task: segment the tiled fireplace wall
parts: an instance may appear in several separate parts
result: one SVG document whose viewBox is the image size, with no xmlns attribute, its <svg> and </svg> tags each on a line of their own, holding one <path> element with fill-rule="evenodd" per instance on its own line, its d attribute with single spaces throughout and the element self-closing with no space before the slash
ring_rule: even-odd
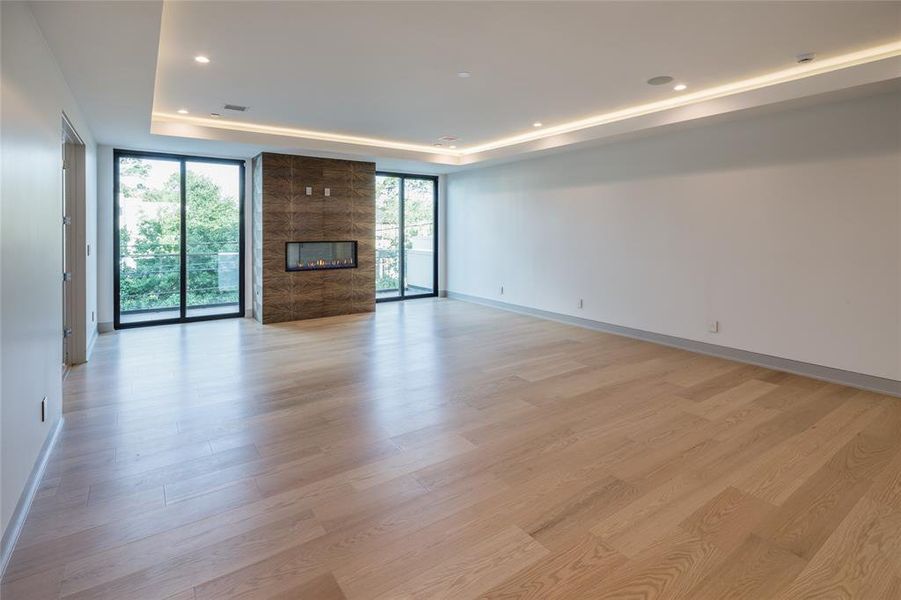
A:
<svg viewBox="0 0 901 600">
<path fill-rule="evenodd" d="M 373 311 L 375 307 L 375 200 L 375 164 L 370 163 L 268 153 L 262 153 L 253 159 L 253 313 L 258 322 L 269 323 Z M 338 241 L 357 241 L 357 268 L 286 272 L 286 243 L 300 241 Z M 327 187 L 331 195 L 325 196 Z"/>
</svg>

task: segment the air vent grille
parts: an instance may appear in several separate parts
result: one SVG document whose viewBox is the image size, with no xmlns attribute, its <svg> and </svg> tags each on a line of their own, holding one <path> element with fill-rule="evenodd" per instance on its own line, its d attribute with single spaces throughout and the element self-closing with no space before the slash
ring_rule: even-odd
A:
<svg viewBox="0 0 901 600">
<path fill-rule="evenodd" d="M 223 109 L 240 112 L 244 112 L 249 108 L 246 106 L 236 105 L 232 104 L 225 104 Z"/>
</svg>

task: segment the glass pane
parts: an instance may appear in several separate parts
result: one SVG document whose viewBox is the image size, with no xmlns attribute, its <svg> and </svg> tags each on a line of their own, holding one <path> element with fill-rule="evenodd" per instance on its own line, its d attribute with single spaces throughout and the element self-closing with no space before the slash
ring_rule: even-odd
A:
<svg viewBox="0 0 901 600">
<path fill-rule="evenodd" d="M 234 314 L 239 311 L 240 209 L 240 169 L 239 165 L 186 161 L 186 272 L 187 276 L 186 297 L 186 317 L 229 314 Z"/>
<path fill-rule="evenodd" d="M 434 199 L 435 183 L 432 179 L 405 179 L 404 200 L 404 295 L 409 296 L 434 293 Z"/>
<path fill-rule="evenodd" d="M 177 318 L 180 314 L 180 167 L 177 161 L 119 156 L 119 193 L 118 198 L 119 230 L 120 322 L 129 323 Z"/>
<path fill-rule="evenodd" d="M 340 269 L 357 267 L 356 251 L 357 241 L 341 241 L 339 242 L 289 242 L 286 246 L 286 270 L 291 271 Z"/>
<path fill-rule="evenodd" d="M 399 220 L 400 202 L 400 179 L 396 177 L 384 176 L 376 176 L 376 299 L 382 298 L 399 297 L 400 290 L 399 256 L 398 252 L 400 240 Z"/>
</svg>

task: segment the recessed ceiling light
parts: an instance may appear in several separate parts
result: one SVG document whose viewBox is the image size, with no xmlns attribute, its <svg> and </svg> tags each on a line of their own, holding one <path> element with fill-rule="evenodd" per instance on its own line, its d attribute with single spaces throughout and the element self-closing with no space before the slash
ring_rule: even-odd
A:
<svg viewBox="0 0 901 600">
<path fill-rule="evenodd" d="M 439 138 L 438 138 L 440 142 L 454 142 L 459 140 L 459 138 L 455 136 L 450 135 L 446 135 Z"/>
<path fill-rule="evenodd" d="M 198 55 L 194 57 L 195 62 L 202 64 L 206 64 L 210 63 L 210 59 L 207 57 L 203 55 Z"/>
<path fill-rule="evenodd" d="M 685 84 L 676 84 L 673 89 L 676 91 L 683 91 L 687 89 L 687 85 Z"/>
<path fill-rule="evenodd" d="M 816 58 L 816 53 L 803 53 L 796 56 L 796 59 L 799 64 L 803 64 L 811 62 Z"/>
<path fill-rule="evenodd" d="M 210 113 L 210 117 L 214 118 L 218 118 L 222 116 L 220 115 L 222 114 L 213 112 L 214 113 Z"/>
<path fill-rule="evenodd" d="M 466 71 L 462 71 L 457 73 L 458 78 L 469 78 L 471 77 L 471 73 Z"/>
<path fill-rule="evenodd" d="M 436 147 L 441 147 L 444 145 L 440 143 L 434 143 L 433 146 Z"/>
<path fill-rule="evenodd" d="M 187 109 L 183 108 L 177 110 L 178 114 L 180 114 L 184 115 L 189 114 L 189 111 Z"/>
<path fill-rule="evenodd" d="M 455 149 L 458 147 L 455 145 L 449 145 L 450 149 Z"/>
<path fill-rule="evenodd" d="M 673 77 L 661 75 L 662 76 L 656 76 L 651 78 L 646 82 L 650 85 L 655 86 L 670 84 L 673 80 Z"/>
<path fill-rule="evenodd" d="M 540 122 L 537 121 L 533 123 L 533 127 L 538 128 L 542 127 L 544 123 Z"/>
</svg>

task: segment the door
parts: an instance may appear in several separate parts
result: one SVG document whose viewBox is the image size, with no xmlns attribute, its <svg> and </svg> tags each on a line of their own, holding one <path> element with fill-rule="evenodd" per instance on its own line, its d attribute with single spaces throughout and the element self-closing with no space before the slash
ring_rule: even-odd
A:
<svg viewBox="0 0 901 600">
<path fill-rule="evenodd" d="M 230 315 L 240 311 L 241 234 L 240 215 L 241 178 L 238 165 L 231 163 L 214 163 L 188 160 L 185 165 L 185 213 L 186 317 Z"/>
<path fill-rule="evenodd" d="M 376 179 L 376 300 L 397 299 L 401 297 L 400 256 L 401 240 L 400 217 L 400 197 L 402 182 L 400 177 L 377 174 Z"/>
<path fill-rule="evenodd" d="M 117 328 L 225 317 L 243 316 L 243 161 L 117 151 L 115 155 L 115 296 L 115 324 Z"/>
<path fill-rule="evenodd" d="M 384 301 L 433 296 L 437 296 L 437 178 L 432 176 L 386 173 L 378 173 L 376 179 L 376 301 Z"/>
<path fill-rule="evenodd" d="M 71 328 L 70 324 L 72 297 L 72 268 L 70 264 L 71 255 L 69 251 L 71 220 L 69 206 L 71 198 L 69 197 L 68 188 L 67 171 L 71 162 L 71 148 L 64 130 L 62 149 L 62 208 L 61 212 L 62 230 L 62 313 L 62 367 L 64 372 L 70 363 Z"/>
<path fill-rule="evenodd" d="M 93 323 L 94 314 L 91 310 L 90 321 L 87 316 L 87 286 L 86 265 L 91 246 L 86 242 L 85 161 L 85 145 L 64 114 L 61 119 L 62 141 L 61 216 L 62 230 L 62 321 L 62 360 L 65 367 L 86 362 L 88 323 Z"/>
<path fill-rule="evenodd" d="M 437 295 L 437 239 L 435 233 L 437 206 L 437 182 L 434 178 L 404 177 L 403 182 L 402 207 L 402 218 L 403 228 L 402 235 L 403 293 L 406 298 Z"/>
</svg>

